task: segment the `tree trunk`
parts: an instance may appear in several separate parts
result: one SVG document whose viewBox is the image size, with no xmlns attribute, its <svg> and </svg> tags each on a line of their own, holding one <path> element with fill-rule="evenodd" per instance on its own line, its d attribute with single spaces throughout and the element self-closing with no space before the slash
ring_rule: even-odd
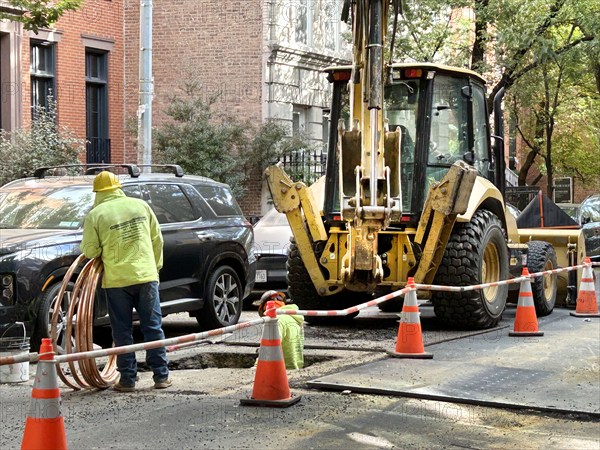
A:
<svg viewBox="0 0 600 450">
<path fill-rule="evenodd" d="M 488 23 L 482 19 L 482 11 L 489 6 L 489 0 L 475 0 L 475 38 L 472 50 L 471 69 L 480 73 L 482 73 L 484 69 L 484 57 L 486 40 L 486 35 Z"/>
<path fill-rule="evenodd" d="M 535 162 L 536 157 L 540 154 L 541 149 L 538 143 L 544 135 L 544 124 L 541 118 L 538 116 L 536 117 L 535 132 L 535 137 L 532 142 L 534 143 L 533 146 L 530 146 L 530 150 L 527 154 L 525 161 L 522 165 L 518 175 L 518 186 L 525 186 L 527 178 L 529 171 Z"/>
</svg>

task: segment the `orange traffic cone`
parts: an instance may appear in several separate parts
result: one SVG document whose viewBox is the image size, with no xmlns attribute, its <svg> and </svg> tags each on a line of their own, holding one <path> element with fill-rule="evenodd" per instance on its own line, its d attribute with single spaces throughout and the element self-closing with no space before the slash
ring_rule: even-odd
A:
<svg viewBox="0 0 600 450">
<path fill-rule="evenodd" d="M 424 351 L 424 346 L 420 321 L 420 314 L 417 301 L 416 289 L 412 289 L 406 293 L 399 326 L 395 351 L 387 351 L 390 356 L 398 358 L 404 358 L 427 359 L 433 358 L 433 355 Z M 409 277 L 407 286 L 412 287 L 415 285 L 413 277 Z"/>
<path fill-rule="evenodd" d="M 597 302 L 597 295 L 595 290 L 592 267 L 590 258 L 586 257 L 584 261 L 585 266 L 583 270 L 576 306 L 576 311 L 569 314 L 576 317 L 600 317 Z"/>
<path fill-rule="evenodd" d="M 530 275 L 528 269 L 524 266 L 522 273 L 522 277 L 528 277 L 521 281 L 520 289 L 514 325 L 514 331 L 509 332 L 509 336 L 543 336 L 544 333 L 538 330 L 538 325 L 530 279 L 528 276 Z"/>
<path fill-rule="evenodd" d="M 273 301 L 267 302 L 265 314 L 275 320 L 265 322 L 262 336 L 254 382 L 252 397 L 239 400 L 240 404 L 255 406 L 287 407 L 299 401 L 301 396 L 291 396 L 286 371 L 276 313 L 276 309 Z"/>
<path fill-rule="evenodd" d="M 26 422 L 21 449 L 67 449 L 67 445 L 64 424 L 64 419 L 60 411 L 60 394 L 51 339 L 42 339 L 40 350 L 40 358 L 32 391 L 32 399 Z"/>
</svg>

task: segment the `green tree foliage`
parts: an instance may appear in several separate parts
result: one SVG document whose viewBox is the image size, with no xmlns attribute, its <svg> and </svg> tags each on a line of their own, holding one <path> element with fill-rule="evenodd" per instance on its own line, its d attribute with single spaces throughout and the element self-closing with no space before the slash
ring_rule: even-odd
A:
<svg viewBox="0 0 600 450">
<path fill-rule="evenodd" d="M 0 130 L 0 186 L 12 180 L 23 177 L 32 176 L 35 169 L 39 167 L 79 163 L 78 157 L 85 150 L 84 141 L 78 138 L 66 127 L 60 127 L 56 125 L 56 108 L 54 103 L 51 99 L 48 109 L 36 108 L 34 120 L 28 129 L 22 128 L 10 133 Z"/>
<path fill-rule="evenodd" d="M 394 53 L 394 61 L 439 62 L 463 67 L 468 66 L 471 52 L 468 40 L 463 37 L 468 35 L 471 24 L 468 19 L 459 16 L 456 12 L 471 3 L 467 0 L 404 0 L 402 4 L 398 20 Z M 390 22 L 390 33 L 393 28 Z"/>
<path fill-rule="evenodd" d="M 281 156 L 305 145 L 302 140 L 288 138 L 288 131 L 282 126 L 274 122 L 268 122 L 258 127 L 252 126 L 249 122 L 241 121 L 226 113 L 217 109 L 216 98 L 204 98 L 200 83 L 193 79 L 184 83 L 179 93 L 172 96 L 164 112 L 168 118 L 164 123 L 153 130 L 153 145 L 154 161 L 165 164 L 178 164 L 188 173 L 207 177 L 229 184 L 238 198 L 242 198 L 245 194 L 248 182 L 259 177 L 264 169 L 270 164 L 276 163 Z"/>
<path fill-rule="evenodd" d="M 587 162 L 598 160 L 597 131 L 596 117 L 600 98 L 600 44 L 597 39 L 600 28 L 600 0 L 405 0 L 396 40 L 395 59 L 403 61 L 423 60 L 470 68 L 481 73 L 490 81 L 488 103 L 491 112 L 494 95 L 503 88 L 507 91 L 510 109 L 520 128 L 519 132 L 529 150 L 521 170 L 520 178 L 523 182 L 533 164 L 539 164 L 541 173 L 547 175 L 551 194 L 553 172 L 560 176 L 577 174 L 583 182 L 589 182 L 592 176 L 598 184 L 597 164 Z"/>
<path fill-rule="evenodd" d="M 7 0 L 6 2 L 13 8 L 0 8 L 0 19 L 4 19 L 23 23 L 26 30 L 30 30 L 36 33 L 39 28 L 49 28 L 64 14 L 68 11 L 73 11 L 78 9 L 83 5 L 83 0 Z"/>
</svg>

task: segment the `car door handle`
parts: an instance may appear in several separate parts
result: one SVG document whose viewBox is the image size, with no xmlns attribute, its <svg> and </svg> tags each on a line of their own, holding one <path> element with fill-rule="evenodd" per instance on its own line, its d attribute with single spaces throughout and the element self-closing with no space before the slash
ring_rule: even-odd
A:
<svg viewBox="0 0 600 450">
<path fill-rule="evenodd" d="M 199 231 L 201 232 L 196 232 L 196 235 L 200 241 L 204 241 L 211 240 L 213 235 L 209 232 L 203 232 Z"/>
</svg>

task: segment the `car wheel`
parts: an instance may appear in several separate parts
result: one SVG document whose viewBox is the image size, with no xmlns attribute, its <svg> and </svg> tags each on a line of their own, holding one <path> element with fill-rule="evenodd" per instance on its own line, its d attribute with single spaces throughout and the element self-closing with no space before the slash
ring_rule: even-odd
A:
<svg viewBox="0 0 600 450">
<path fill-rule="evenodd" d="M 242 301 L 243 287 L 235 270 L 229 266 L 224 265 L 216 268 L 211 274 L 208 279 L 204 293 L 205 302 L 202 310 L 197 317 L 197 321 L 203 330 L 208 330 L 220 328 L 236 324 L 242 311 Z"/>
<path fill-rule="evenodd" d="M 55 283 L 49 286 L 47 290 L 42 295 L 35 321 L 34 332 L 33 332 L 31 345 L 33 351 L 38 351 L 42 338 L 49 338 L 51 335 L 51 323 L 54 312 L 58 307 L 58 314 L 56 335 L 57 337 L 56 343 L 60 354 L 64 354 L 66 350 L 66 317 L 71 300 L 71 296 L 74 284 L 70 282 L 61 301 L 58 301 L 57 296 L 62 283 Z"/>
</svg>

